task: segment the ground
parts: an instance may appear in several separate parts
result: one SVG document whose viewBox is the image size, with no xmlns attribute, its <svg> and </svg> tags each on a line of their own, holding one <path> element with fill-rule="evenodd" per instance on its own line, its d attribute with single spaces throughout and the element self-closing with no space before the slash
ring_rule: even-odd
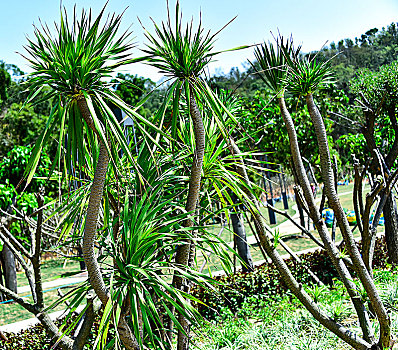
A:
<svg viewBox="0 0 398 350">
<path fill-rule="evenodd" d="M 43 262 L 42 269 L 43 282 L 51 281 L 60 278 L 62 274 L 80 271 L 78 262 L 62 259 L 54 259 Z M 0 307 L 0 326 L 6 324 L 15 322 L 32 317 L 30 313 L 17 304 L 2 304 Z M 315 247 L 317 245 L 311 240 L 304 237 L 296 236 L 296 238 L 286 240 L 286 244 L 295 252 Z M 352 209 L 352 185 L 338 187 L 340 198 L 343 208 Z M 251 250 L 253 261 L 262 261 L 264 258 L 254 238 L 249 225 L 245 221 L 245 226 L 249 242 L 251 242 L 252 249 Z M 277 214 L 277 225 L 273 225 L 273 229 L 277 229 L 279 225 L 284 224 L 284 231 L 290 231 L 286 228 L 288 224 L 293 228 L 292 232 L 280 232 L 282 236 L 291 234 L 293 232 L 298 232 L 293 225 L 287 223 L 284 216 Z M 45 293 L 46 303 L 48 306 L 57 299 L 57 290 L 53 287 L 47 289 Z M 205 272 L 210 265 L 212 272 L 217 271 L 222 269 L 220 262 L 211 256 L 210 263 L 205 267 Z M 221 236 L 226 242 L 233 242 L 233 231 L 227 226 L 224 230 Z M 27 286 L 27 281 L 23 271 L 18 274 L 18 287 Z M 217 235 L 221 228 L 221 225 L 215 225 L 209 229 L 213 234 Z M 289 200 L 289 207 L 288 212 L 292 217 L 296 214 L 293 208 L 294 202 Z M 197 261 L 198 268 L 202 266 L 204 260 L 202 255 L 198 252 Z M 261 208 L 263 216 L 268 224 L 268 212 L 266 208 Z M 279 209 L 283 209 L 283 202 L 275 202 L 275 206 Z M 336 241 L 342 240 L 338 229 L 336 235 Z M 287 253 L 279 245 L 278 250 L 282 255 Z M 66 307 L 63 303 L 54 310 L 60 310 Z M 21 296 L 25 296 L 29 298 L 30 293 L 21 293 Z M 240 268 L 239 264 L 235 260 L 236 269 Z M 319 238 L 316 231 L 312 230 L 313 234 Z M 358 237 L 358 230 L 356 234 Z"/>
</svg>

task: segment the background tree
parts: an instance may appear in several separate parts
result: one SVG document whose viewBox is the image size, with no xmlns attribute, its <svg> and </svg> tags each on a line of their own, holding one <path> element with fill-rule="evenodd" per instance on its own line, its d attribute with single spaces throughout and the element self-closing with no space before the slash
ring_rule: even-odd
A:
<svg viewBox="0 0 398 350">
<path fill-rule="evenodd" d="M 380 67 L 377 73 L 369 70 L 362 70 L 352 82 L 352 90 L 358 97 L 361 106 L 362 114 L 360 122 L 359 130 L 366 142 L 367 154 L 372 155 L 372 161 L 368 169 L 376 180 L 376 175 L 383 174 L 389 175 L 397 167 L 396 163 L 398 155 L 398 130 L 397 117 L 398 95 L 398 62 L 393 62 L 392 64 Z M 390 192 L 383 209 L 385 220 L 385 232 L 389 256 L 391 262 L 398 263 L 398 218 L 397 209 L 394 191 Z M 362 155 L 359 159 L 366 159 L 366 155 Z"/>
<path fill-rule="evenodd" d="M 123 101 L 129 105 L 134 107 L 146 97 L 155 87 L 155 83 L 147 78 L 139 77 L 138 75 L 134 75 L 118 73 L 115 79 L 110 82 L 114 84 L 115 92 Z M 148 109 L 146 104 L 139 108 L 138 112 L 143 115 L 149 117 L 151 112 L 154 110 Z"/>
<path fill-rule="evenodd" d="M 38 136 L 44 129 L 47 117 L 36 113 L 33 107 L 29 105 L 23 108 L 23 105 L 14 103 L 7 108 L 0 120 L 0 155 L 4 156 L 12 149 L 17 146 L 28 146 L 33 145 Z M 52 158 L 54 158 L 58 145 L 55 139 L 50 139 L 45 151 L 48 151 Z"/>
<path fill-rule="evenodd" d="M 171 23 L 169 14 L 167 22 L 159 26 L 155 24 L 155 36 L 146 31 L 149 43 L 143 51 L 149 55 L 148 59 L 150 64 L 157 68 L 171 80 L 166 96 L 166 100 L 173 100 L 172 129 L 172 137 L 175 138 L 177 132 L 176 123 L 179 113 L 179 103 L 184 97 L 193 125 L 193 130 L 195 137 L 195 150 L 192 163 L 187 200 L 185 210 L 195 215 L 201 187 L 201 177 L 205 145 L 205 132 L 199 103 L 200 97 L 211 109 L 219 103 L 206 82 L 202 77 L 205 68 L 217 52 L 213 52 L 213 46 L 216 36 L 220 31 L 215 33 L 205 32 L 200 20 L 197 28 L 193 29 L 192 24 L 188 23 L 184 30 L 178 1 L 176 1 L 175 23 Z M 182 266 L 192 266 L 195 255 L 195 245 L 193 239 L 179 246 L 176 255 L 176 263 Z M 189 325 L 180 313 L 179 320 L 186 332 L 179 330 L 177 347 L 179 350 L 188 349 L 189 345 Z M 189 286 L 184 286 L 183 278 L 177 277 L 174 282 L 178 289 L 182 289 L 189 293 Z M 185 227 L 193 227 L 193 220 L 186 220 Z"/>
<path fill-rule="evenodd" d="M 0 111 L 2 110 L 8 98 L 8 87 L 9 87 L 11 83 L 11 79 L 10 75 L 4 68 L 4 63 L 3 65 L 1 61 L 0 64 Z"/>
<path fill-rule="evenodd" d="M 370 301 L 377 316 L 380 327 L 379 339 L 376 345 L 382 349 L 391 345 L 391 320 L 381 299 L 376 289 L 369 264 L 367 264 L 364 254 L 361 255 L 355 241 L 346 216 L 337 195 L 331 159 L 324 122 L 319 110 L 314 101 L 313 93 L 321 83 L 330 79 L 330 72 L 329 62 L 317 63 L 316 58 L 311 58 L 301 59 L 297 57 L 292 57 L 287 55 L 287 51 L 285 51 L 288 62 L 289 71 L 288 80 L 288 87 L 291 92 L 300 96 L 305 96 L 307 106 L 317 138 L 320 160 L 320 168 L 329 204 L 333 211 L 351 259 L 360 280 L 364 288 L 370 297 Z M 356 300 L 354 295 L 350 295 L 351 299 L 359 317 L 365 340 L 370 343 L 374 343 L 373 334 L 366 311 Z M 317 225 L 316 211 L 313 206 L 315 203 L 313 202 L 308 204 L 310 212 L 314 215 L 313 220 L 317 228 L 321 235 L 322 239 L 328 238 L 321 232 L 323 221 Z M 300 183 L 303 186 L 304 194 L 308 202 L 313 201 L 310 196 L 307 186 L 308 185 L 305 181 Z M 350 288 L 347 273 L 344 273 L 345 277 L 346 288 Z M 330 256 L 336 258 L 333 247 L 330 251 Z M 297 160 L 296 171 L 302 171 L 299 163 Z M 339 262 L 335 260 L 334 264 L 337 268 Z M 323 243 L 327 246 L 326 239 Z"/>
<path fill-rule="evenodd" d="M 347 331 L 341 332 L 340 326 L 330 321 L 327 315 L 320 313 L 306 293 L 302 293 L 297 283 L 272 249 L 266 239 L 261 239 L 262 244 L 277 266 L 279 271 L 291 290 L 314 316 L 322 324 L 356 349 L 370 349 L 375 346 L 381 348 L 389 346 L 391 334 L 391 326 L 388 314 L 375 288 L 371 274 L 367 269 L 354 240 L 346 218 L 342 211 L 341 205 L 335 195 L 335 187 L 326 130 L 318 109 L 313 102 L 313 93 L 320 84 L 329 80 L 330 71 L 327 63 L 317 63 L 315 59 L 299 56 L 298 51 L 293 48 L 291 39 L 285 42 L 283 38 L 278 38 L 276 50 L 273 46 L 264 44 L 261 48 L 256 49 L 264 64 L 263 71 L 264 79 L 274 91 L 277 96 L 282 116 L 288 132 L 295 175 L 298 188 L 296 194 L 300 197 L 308 212 L 337 271 L 349 295 L 358 316 L 363 335 L 363 339 L 356 336 L 351 337 Z M 330 235 L 320 215 L 319 209 L 316 204 L 303 163 L 294 123 L 284 101 L 284 94 L 286 88 L 294 95 L 305 96 L 308 109 L 315 132 L 319 151 L 321 175 L 325 184 L 327 197 L 338 218 L 338 223 L 343 235 L 352 262 L 363 286 L 371 296 L 371 302 L 375 309 L 381 329 L 378 342 L 375 341 L 374 332 L 370 323 L 369 316 L 362 301 L 358 300 L 358 294 L 350 272 L 345 262 L 341 258 L 335 243 L 331 240 Z M 288 71 L 284 70 L 283 67 L 287 67 Z"/>
</svg>

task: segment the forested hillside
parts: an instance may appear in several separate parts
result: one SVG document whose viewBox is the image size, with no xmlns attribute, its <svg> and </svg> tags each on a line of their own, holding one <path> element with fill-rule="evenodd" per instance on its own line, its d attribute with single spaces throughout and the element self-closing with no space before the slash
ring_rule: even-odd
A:
<svg viewBox="0 0 398 350">
<path fill-rule="evenodd" d="M 353 78 L 358 75 L 364 67 L 376 72 L 380 66 L 388 64 L 396 60 L 398 53 L 398 31 L 396 23 L 392 23 L 385 28 L 380 29 L 374 28 L 355 38 L 346 38 L 333 42 L 318 51 L 305 54 L 322 61 L 330 60 L 335 76 L 335 85 L 328 87 L 324 87 L 324 93 L 322 97 L 327 99 L 326 104 L 344 101 L 346 95 L 352 100 L 354 96 L 350 83 Z M 0 129 L 0 156 L 4 156 L 15 145 L 28 145 L 32 143 L 42 128 L 51 107 L 48 102 L 26 108 L 22 113 L 18 113 L 27 95 L 24 91 L 27 87 L 22 86 L 23 78 L 23 72 L 12 63 L 0 61 L 0 106 L 1 110 Z M 260 118 L 253 118 L 249 115 L 242 125 L 245 129 L 256 130 L 263 124 L 273 125 L 272 115 L 275 113 L 264 104 L 271 105 L 264 101 L 272 98 L 260 76 L 256 71 L 258 64 L 255 60 L 252 64 L 246 63 L 247 69 L 241 72 L 236 66 L 227 74 L 210 77 L 210 83 L 214 88 L 227 90 L 240 98 L 244 106 L 249 108 L 252 116 L 256 116 L 256 112 L 260 113 Z M 116 92 L 128 103 L 136 103 L 154 88 L 155 83 L 146 78 L 119 74 L 114 80 Z M 154 92 L 141 109 L 142 113 L 149 114 L 159 107 L 163 93 L 161 89 Z M 336 125 L 339 134 L 347 133 L 348 129 Z M 257 142 L 262 135 L 260 131 L 251 135 Z M 118 84 L 118 79 L 127 77 L 122 84 Z M 273 149 L 272 142 L 267 148 Z M 265 145 L 267 139 L 263 137 Z M 280 159 L 284 157 L 282 152 Z M 343 121 L 338 125 L 346 123 Z"/>
</svg>

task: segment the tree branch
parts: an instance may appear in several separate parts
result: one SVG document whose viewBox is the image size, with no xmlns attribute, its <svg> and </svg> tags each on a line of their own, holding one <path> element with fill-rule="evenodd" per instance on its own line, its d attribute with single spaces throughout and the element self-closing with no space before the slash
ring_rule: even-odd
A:
<svg viewBox="0 0 398 350">
<path fill-rule="evenodd" d="M 29 283 L 32 294 L 32 295 L 34 302 L 37 302 L 37 297 L 35 287 L 35 283 L 33 275 L 31 270 L 27 264 L 26 263 L 21 254 L 15 247 L 15 246 L 10 243 L 10 241 L 7 236 L 9 232 L 4 226 L 0 226 L 0 237 L 3 241 L 4 244 L 10 249 L 14 256 L 19 262 L 24 270 Z M 5 232 L 7 235 L 6 237 L 4 234 Z"/>
</svg>

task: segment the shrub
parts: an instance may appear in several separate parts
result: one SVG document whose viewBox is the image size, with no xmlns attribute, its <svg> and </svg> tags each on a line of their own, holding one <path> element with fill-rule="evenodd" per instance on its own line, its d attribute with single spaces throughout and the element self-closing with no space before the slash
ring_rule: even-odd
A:
<svg viewBox="0 0 398 350">
<path fill-rule="evenodd" d="M 288 290 L 273 263 L 265 263 L 255 268 L 254 272 L 248 273 L 241 273 L 225 276 L 216 277 L 215 291 L 199 288 L 194 290 L 194 296 L 205 304 L 198 305 L 199 310 L 204 317 L 211 319 L 218 315 L 221 309 L 227 307 L 234 313 L 238 311 L 244 303 L 251 302 L 278 301 Z M 315 273 L 322 282 L 328 285 L 333 285 L 333 279 L 338 278 L 338 274 L 325 250 L 316 250 L 299 256 L 308 269 Z M 312 277 L 309 275 L 308 270 L 291 258 L 285 261 L 298 281 L 303 284 L 313 284 Z M 386 268 L 388 255 L 384 237 L 377 239 L 373 264 L 374 268 Z"/>
<path fill-rule="evenodd" d="M 277 271 L 272 263 L 263 263 L 250 273 L 239 273 L 227 276 L 216 277 L 215 287 L 218 292 L 198 288 L 193 291 L 194 296 L 206 305 L 197 305 L 203 316 L 209 319 L 219 318 L 220 314 L 232 316 L 238 312 L 243 315 L 247 306 L 252 306 L 247 309 L 252 310 L 257 305 L 263 307 L 266 303 L 280 301 L 287 296 L 288 289 L 281 280 Z M 42 325 L 39 324 L 17 334 L 12 333 L 6 334 L 9 340 L 6 344 L 0 340 L 0 348 L 6 350 L 50 350 L 53 342 L 47 335 Z M 301 260 L 326 284 L 331 285 L 338 276 L 325 251 L 318 250 L 313 252 L 300 255 Z M 387 261 L 388 255 L 384 237 L 377 239 L 373 264 L 374 268 L 386 269 Z M 313 284 L 312 278 L 306 270 L 292 259 L 287 259 L 286 262 L 300 282 L 304 284 Z M 233 338 L 238 329 L 243 327 L 237 322 L 223 333 L 226 338 Z M 343 304 L 340 309 L 334 310 L 336 318 L 341 318 L 346 311 Z M 98 321 L 94 325 L 93 335 L 97 334 Z M 381 274 L 380 278 L 389 279 L 388 275 Z M 386 295 L 390 300 L 392 295 Z M 233 314 L 230 314 L 227 309 Z"/>
<path fill-rule="evenodd" d="M 9 341 L 5 342 L 0 339 L 0 348 L 6 350 L 50 350 L 54 342 L 50 340 L 44 328 L 40 323 L 34 326 L 15 334 L 16 333 L 7 333 L 6 335 Z"/>
</svg>

